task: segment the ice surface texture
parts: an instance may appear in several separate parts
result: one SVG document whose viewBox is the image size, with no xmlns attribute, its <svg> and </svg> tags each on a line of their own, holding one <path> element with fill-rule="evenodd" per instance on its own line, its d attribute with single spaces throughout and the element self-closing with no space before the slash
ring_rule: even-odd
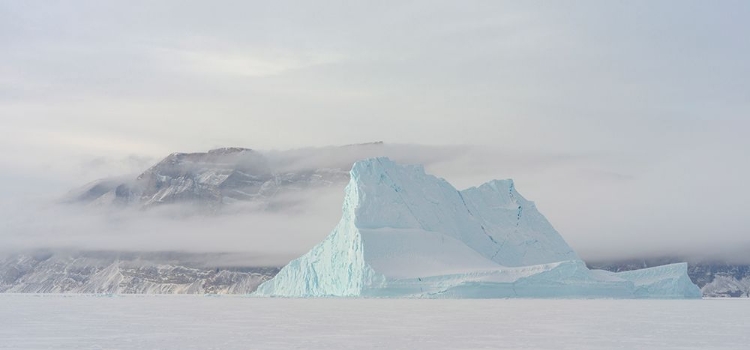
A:
<svg viewBox="0 0 750 350">
<path fill-rule="evenodd" d="M 167 349 L 191 350 L 210 349 L 232 350 L 311 349 L 333 350 L 404 349 L 414 350 L 473 349 L 599 350 L 606 349 L 673 350 L 747 350 L 750 343 L 750 302 L 734 300 L 574 300 L 506 299 L 483 300 L 360 299 L 308 299 L 182 296 L 133 295 L 108 297 L 77 295 L 0 294 L 0 349 L 25 350 L 114 349 L 122 350 Z"/>
<path fill-rule="evenodd" d="M 342 218 L 331 234 L 309 252 L 285 266 L 275 278 L 262 284 L 254 294 L 261 296 L 311 297 L 341 296 L 346 297 L 504 298 L 509 297 L 700 298 L 700 290 L 688 278 L 686 264 L 677 264 L 623 273 L 615 273 L 589 269 L 530 201 L 523 198 L 516 190 L 511 180 L 494 180 L 478 187 L 458 191 L 445 180 L 426 174 L 421 166 L 397 164 L 386 158 L 373 158 L 355 163 L 351 171 L 351 179 L 346 189 Z"/>
</svg>

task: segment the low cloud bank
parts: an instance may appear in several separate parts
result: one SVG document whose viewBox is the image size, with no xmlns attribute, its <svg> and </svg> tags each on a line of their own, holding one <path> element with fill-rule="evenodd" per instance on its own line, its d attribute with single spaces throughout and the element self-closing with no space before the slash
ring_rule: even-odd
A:
<svg viewBox="0 0 750 350">
<path fill-rule="evenodd" d="M 747 219 L 740 215 L 732 196 L 699 188 L 686 192 L 689 181 L 667 176 L 679 170 L 679 166 L 663 167 L 656 160 L 642 159 L 635 160 L 608 154 L 525 154 L 472 146 L 434 146 L 369 144 L 344 147 L 309 148 L 286 151 L 263 151 L 271 167 L 279 172 L 292 172 L 315 168 L 348 169 L 355 160 L 377 156 L 388 156 L 400 162 L 424 164 L 428 172 L 446 178 L 460 190 L 496 178 L 514 178 L 518 189 L 525 197 L 536 202 L 540 210 L 585 260 L 617 260 L 668 255 L 749 263 L 750 239 L 746 238 Z M 70 249 L 116 251 L 179 251 L 197 253 L 213 253 L 226 252 L 258 257 L 251 263 L 257 265 L 281 265 L 306 251 L 326 236 L 340 219 L 345 181 L 326 187 L 294 191 L 272 198 L 277 205 L 269 206 L 251 202 L 231 205 L 218 214 L 197 214 L 193 206 L 170 205 L 147 210 L 104 208 L 50 204 L 61 196 L 46 199 L 9 197 L 0 203 L 0 251 L 9 252 L 42 249 Z M 697 193 L 727 206 L 722 207 L 686 201 Z"/>
</svg>

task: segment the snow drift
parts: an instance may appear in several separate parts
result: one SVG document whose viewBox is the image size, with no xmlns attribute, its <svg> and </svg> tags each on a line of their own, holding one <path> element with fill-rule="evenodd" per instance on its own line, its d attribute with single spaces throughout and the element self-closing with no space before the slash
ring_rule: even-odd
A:
<svg viewBox="0 0 750 350">
<path fill-rule="evenodd" d="M 397 164 L 387 158 L 373 158 L 355 163 L 351 171 L 351 178 L 346 190 L 342 218 L 331 234 L 309 252 L 285 266 L 275 278 L 262 284 L 254 294 L 261 296 L 309 297 L 341 296 L 346 297 L 504 298 L 509 297 L 698 298 L 702 295 L 688 277 L 686 264 L 676 264 L 623 273 L 590 270 L 532 203 L 524 198 L 516 191 L 512 180 L 497 180 L 459 192 L 445 180 L 426 174 L 422 166 Z"/>
</svg>

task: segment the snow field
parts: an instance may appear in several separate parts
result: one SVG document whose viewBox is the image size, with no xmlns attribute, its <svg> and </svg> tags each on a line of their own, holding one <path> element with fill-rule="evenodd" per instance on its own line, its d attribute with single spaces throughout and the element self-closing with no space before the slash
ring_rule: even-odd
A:
<svg viewBox="0 0 750 350">
<path fill-rule="evenodd" d="M 519 299 L 468 300 L 370 299 L 299 299 L 181 296 L 122 296 L 108 297 L 57 295 L 0 295 L 0 349 L 26 350 L 31 349 L 698 349 L 747 349 L 750 342 L 750 300 L 541 300 Z"/>
</svg>

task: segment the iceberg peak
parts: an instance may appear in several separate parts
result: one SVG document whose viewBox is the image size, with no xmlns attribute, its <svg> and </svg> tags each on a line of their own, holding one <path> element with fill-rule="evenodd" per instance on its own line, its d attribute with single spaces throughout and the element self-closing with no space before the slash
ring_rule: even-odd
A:
<svg viewBox="0 0 750 350">
<path fill-rule="evenodd" d="M 491 180 L 479 186 L 488 186 L 493 189 L 499 192 L 501 191 L 514 192 L 515 190 L 515 185 L 513 179 L 505 179 L 503 180 L 497 179 Z"/>
</svg>

